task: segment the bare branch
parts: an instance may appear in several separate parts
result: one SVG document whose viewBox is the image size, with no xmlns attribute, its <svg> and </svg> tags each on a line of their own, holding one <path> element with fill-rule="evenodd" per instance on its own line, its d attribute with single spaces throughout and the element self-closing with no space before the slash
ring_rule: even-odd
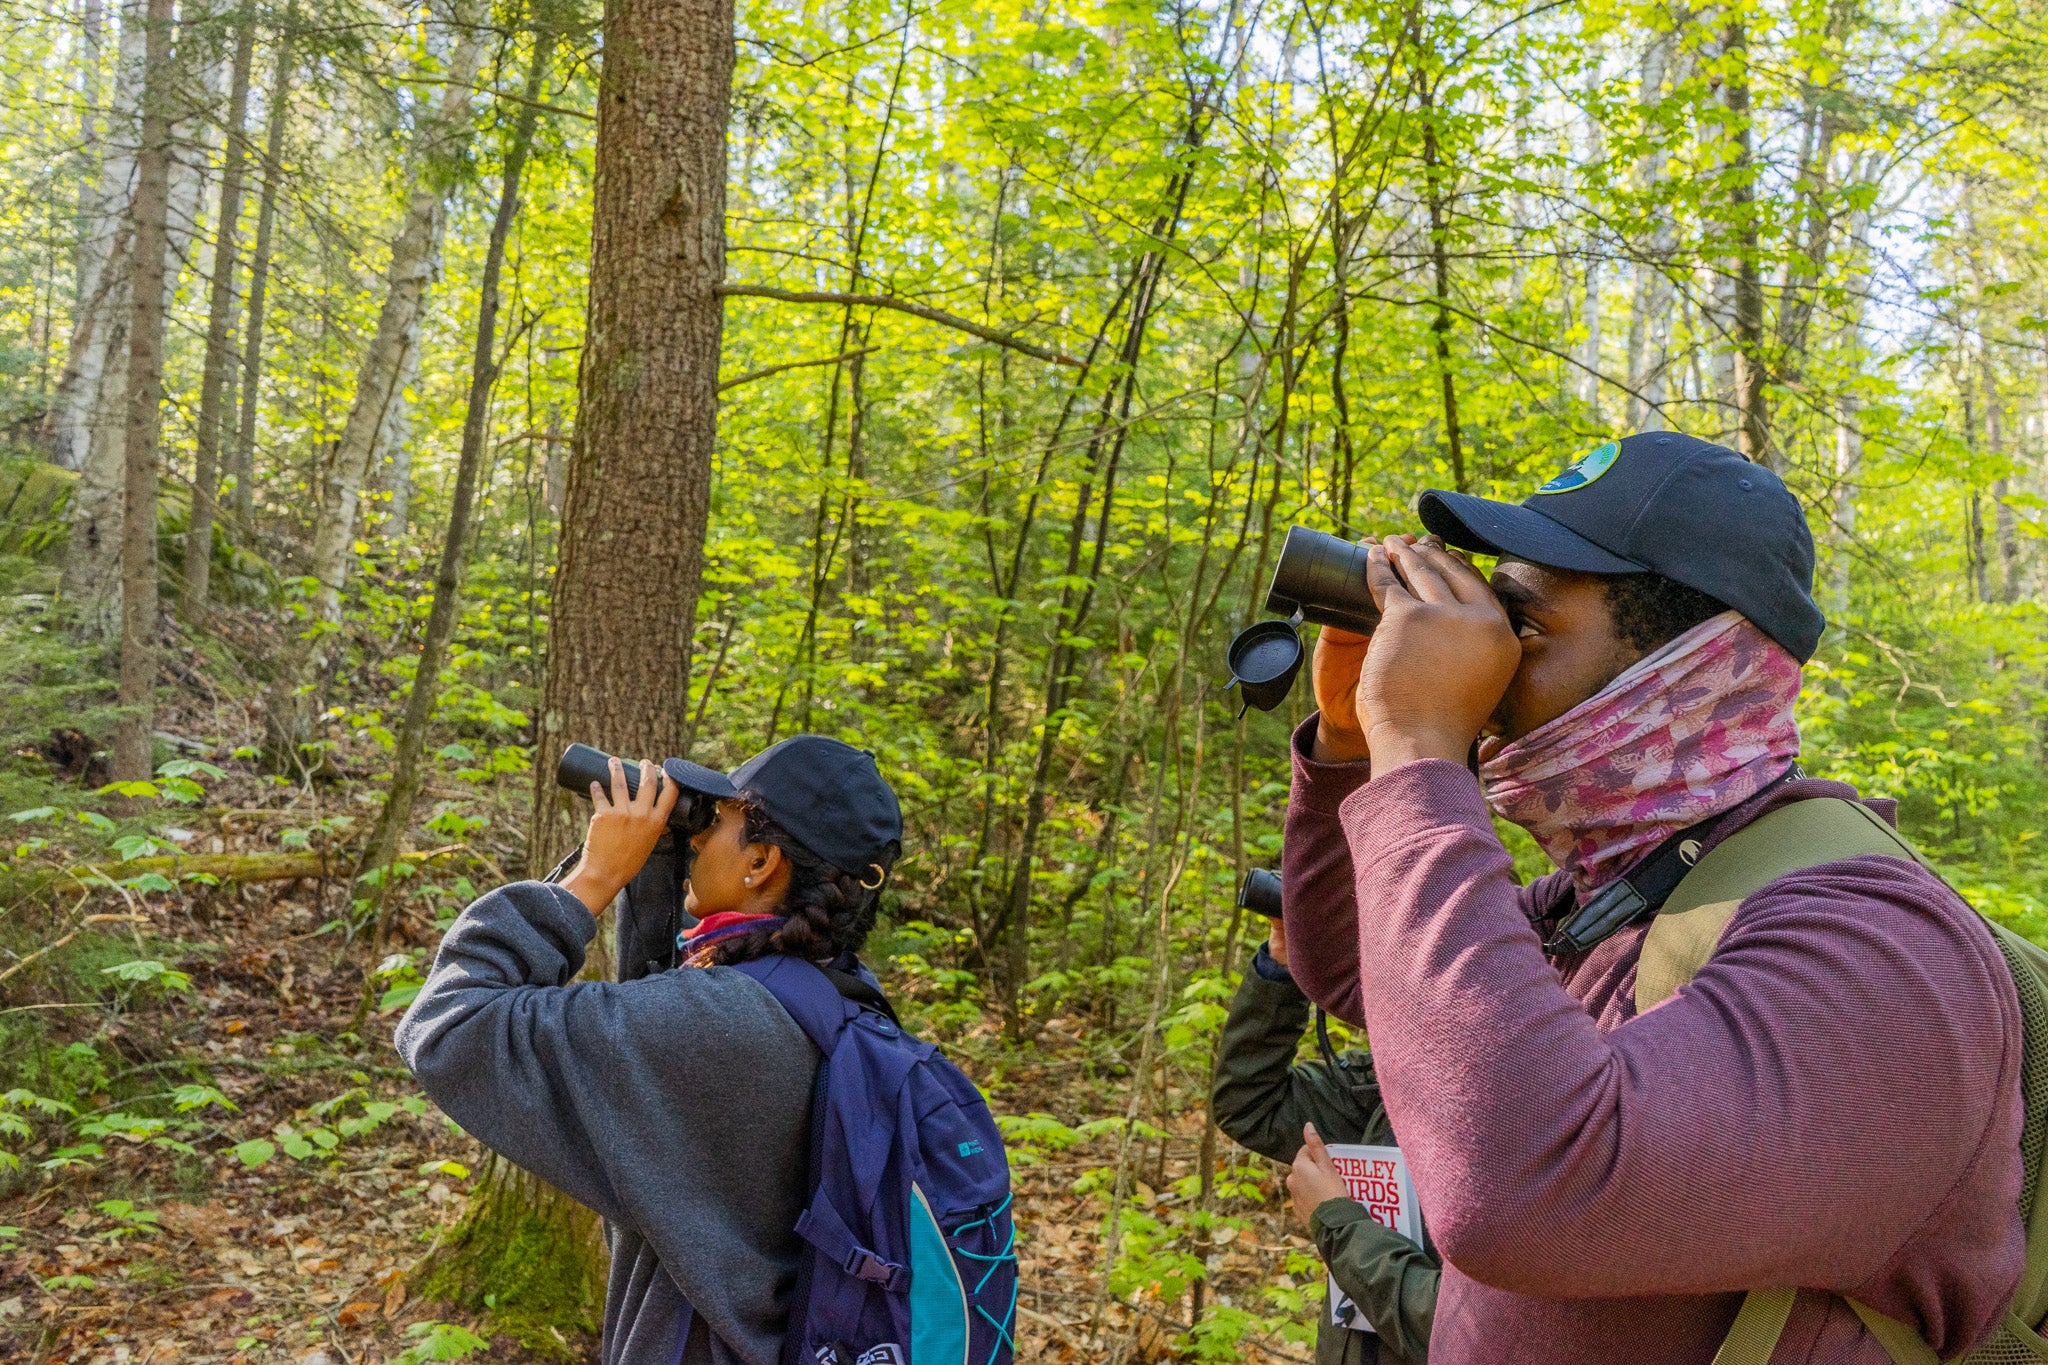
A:
<svg viewBox="0 0 2048 1365">
<path fill-rule="evenodd" d="M 837 355 L 783 363 L 752 371 L 718 384 L 717 392 L 722 393 L 737 386 L 790 370 L 832 364 L 871 354 L 879 350 L 880 346 L 869 346 L 858 350 L 844 352 Z"/>
<path fill-rule="evenodd" d="M 877 307 L 900 311 L 977 337 L 1050 363 L 1076 368 L 1082 367 L 1079 361 L 983 324 L 918 303 L 881 294 L 853 294 L 829 291 L 794 291 L 761 285 L 727 283 L 719 287 L 719 294 L 728 297 L 757 297 L 795 303 Z"/>
</svg>

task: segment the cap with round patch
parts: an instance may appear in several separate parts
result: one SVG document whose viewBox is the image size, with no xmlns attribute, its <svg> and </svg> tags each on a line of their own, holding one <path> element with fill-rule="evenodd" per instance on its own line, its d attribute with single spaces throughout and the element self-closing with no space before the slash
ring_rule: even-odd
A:
<svg viewBox="0 0 2048 1365">
<path fill-rule="evenodd" d="M 1619 442 L 1607 442 L 1584 455 L 1535 491 L 1537 495 L 1545 495 L 1569 492 L 1584 487 L 1598 479 L 1610 469 L 1619 457 L 1620 447 Z"/>
<path fill-rule="evenodd" d="M 1813 654 L 1826 622 L 1811 594 L 1816 551 L 1803 511 L 1777 474 L 1720 445 L 1669 431 L 1639 433 L 1603 445 L 1576 460 L 1518 506 L 1445 490 L 1425 490 L 1417 505 L 1424 527 L 1454 547 L 1519 558 L 1554 568 L 1606 575 L 1654 572 L 1706 594 L 1739 611 L 1802 662 Z"/>
</svg>

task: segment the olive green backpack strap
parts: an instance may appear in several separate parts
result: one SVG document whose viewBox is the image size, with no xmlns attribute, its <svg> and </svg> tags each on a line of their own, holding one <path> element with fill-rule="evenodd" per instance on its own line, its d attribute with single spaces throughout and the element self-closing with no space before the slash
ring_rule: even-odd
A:
<svg viewBox="0 0 2048 1365">
<path fill-rule="evenodd" d="M 1895 831 L 1859 803 L 1838 798 L 1814 798 L 1780 806 L 1732 834 L 1708 851 L 1679 883 L 1652 922 L 1641 949 L 1635 985 L 1636 1013 L 1643 1014 L 1688 982 L 1713 953 L 1726 926 L 1745 898 L 1781 877 L 1800 870 L 1870 853 L 1921 861 L 1918 854 Z"/>
<path fill-rule="evenodd" d="M 1926 862 L 1904 838 L 1860 803 L 1837 798 L 1815 798 L 1779 807 L 1728 837 L 1706 854 L 1669 897 L 1645 937 L 1638 966 L 1635 994 L 1638 1015 L 1667 999 L 1705 964 L 1742 901 L 1781 876 L 1834 861 L 1873 854 Z M 2048 1344 L 2033 1329 L 2048 1316 L 2048 1200 L 2035 1199 L 2048 1151 L 2048 951 L 1993 922 L 1986 922 L 2014 980 L 2023 1020 L 2022 1096 L 2025 1114 L 2021 1146 L 2023 1185 L 2020 1208 L 2027 1227 L 2025 1268 L 2005 1321 L 1989 1342 L 1963 1359 L 1970 1365 L 1995 1365 L 2048 1359 Z M 1748 1293 L 1712 1365 L 1767 1365 L 1788 1320 L 1798 1291 L 1775 1286 Z M 1854 1300 L 1845 1300 L 1896 1365 L 1941 1365 L 1940 1359 L 1911 1326 Z"/>
</svg>

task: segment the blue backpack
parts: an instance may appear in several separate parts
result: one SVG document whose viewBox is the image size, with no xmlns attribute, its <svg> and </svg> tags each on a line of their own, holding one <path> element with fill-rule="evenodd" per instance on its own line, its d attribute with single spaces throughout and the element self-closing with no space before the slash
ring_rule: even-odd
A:
<svg viewBox="0 0 2048 1365">
<path fill-rule="evenodd" d="M 1011 1365 L 1018 1277 L 1007 1160 L 999 1134 L 979 1090 L 933 1046 L 904 1032 L 871 976 L 849 957 L 823 968 L 798 958 L 774 955 L 736 966 L 769 989 L 822 1053 L 812 1104 L 809 1202 L 795 1229 L 805 1242 L 781 1365 Z"/>
</svg>

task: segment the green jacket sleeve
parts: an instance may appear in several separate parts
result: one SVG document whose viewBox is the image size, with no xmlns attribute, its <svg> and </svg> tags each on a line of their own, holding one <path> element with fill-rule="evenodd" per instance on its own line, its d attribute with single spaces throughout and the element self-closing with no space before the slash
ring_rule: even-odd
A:
<svg viewBox="0 0 2048 1365">
<path fill-rule="evenodd" d="M 1349 1051 L 1342 1060 L 1349 1065 L 1333 1068 L 1326 1062 L 1295 1063 L 1294 1059 L 1310 1020 L 1311 1004 L 1291 980 L 1267 980 L 1256 957 L 1244 974 L 1220 1036 L 1212 1097 L 1213 1112 L 1218 1126 L 1240 1144 L 1277 1162 L 1291 1162 L 1301 1148 L 1303 1124 L 1313 1122 L 1326 1142 L 1390 1141 L 1369 1054 Z"/>
<path fill-rule="evenodd" d="M 1311 1232 L 1332 1278 L 1379 1332 L 1381 1362 L 1425 1362 L 1438 1293 L 1440 1265 L 1432 1249 L 1420 1246 L 1373 1221 L 1364 1206 L 1350 1199 L 1336 1198 L 1323 1202 L 1311 1215 Z"/>
</svg>

